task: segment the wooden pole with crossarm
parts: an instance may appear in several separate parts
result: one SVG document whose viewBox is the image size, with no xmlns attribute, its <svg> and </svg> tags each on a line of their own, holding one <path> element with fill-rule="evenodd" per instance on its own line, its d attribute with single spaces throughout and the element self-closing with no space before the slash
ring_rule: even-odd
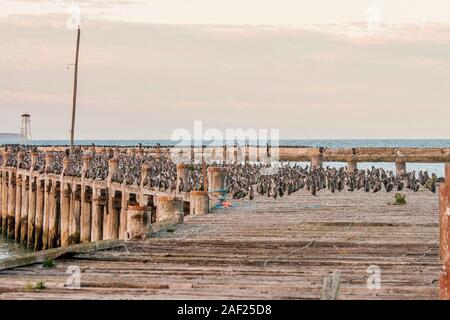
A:
<svg viewBox="0 0 450 320">
<path fill-rule="evenodd" d="M 76 111 L 77 93 L 78 71 L 79 52 L 80 40 L 80 26 L 78 26 L 77 33 L 76 55 L 75 62 L 74 80 L 73 97 L 72 119 L 71 125 L 70 138 L 70 152 L 71 156 L 73 154 L 74 146 L 74 141 L 75 121 Z"/>
</svg>

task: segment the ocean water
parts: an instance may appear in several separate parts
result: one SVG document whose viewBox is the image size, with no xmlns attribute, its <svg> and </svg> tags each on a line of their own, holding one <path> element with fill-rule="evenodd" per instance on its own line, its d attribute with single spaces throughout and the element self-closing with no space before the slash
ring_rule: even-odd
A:
<svg viewBox="0 0 450 320">
<path fill-rule="evenodd" d="M 24 253 L 31 252 L 31 251 L 20 245 L 14 242 L 7 240 L 0 236 L 0 260 L 13 256 L 16 256 Z"/>
<path fill-rule="evenodd" d="M 450 148 L 450 139 L 333 139 L 329 140 L 321 139 L 280 139 L 279 146 L 295 146 L 324 147 L 332 148 L 373 147 L 427 147 Z M 112 146 L 138 146 L 140 143 L 144 146 L 153 146 L 158 143 L 162 146 L 167 146 L 179 144 L 180 142 L 166 139 L 154 140 L 76 140 L 75 143 L 79 145 L 90 145 L 93 143 L 97 145 Z M 70 145 L 69 140 L 34 140 L 31 144 L 38 145 Z M 18 143 L 17 141 L 0 139 L 0 144 L 9 144 Z M 233 144 L 235 141 L 229 141 L 228 144 Z M 215 143 L 211 143 L 211 145 L 222 145 Z M 204 144 L 209 144 L 208 141 L 204 141 Z"/>
<path fill-rule="evenodd" d="M 427 140 L 423 139 L 407 140 L 398 140 L 393 139 L 385 140 L 323 140 L 317 139 L 313 140 L 299 139 L 290 139 L 288 140 L 280 140 L 279 144 L 287 146 L 298 146 L 321 147 L 334 148 L 373 147 L 399 147 L 450 148 L 450 139 Z M 116 146 L 136 146 L 141 143 L 144 146 L 153 146 L 158 143 L 162 146 L 176 145 L 177 141 L 165 140 L 78 140 L 75 144 L 82 145 L 91 145 L 93 142 L 95 145 Z M 435 173 L 439 176 L 444 176 L 444 164 L 438 163 L 407 163 L 407 170 L 412 171 L 427 170 L 430 174 Z M 10 256 L 20 254 L 26 251 L 23 247 L 0 238 L 0 260 Z M 395 171 L 395 164 L 382 162 L 376 163 L 358 163 L 358 169 L 367 169 L 373 166 L 379 168 Z M 69 140 L 34 140 L 33 145 L 69 145 Z M 337 162 L 325 162 L 323 166 L 338 167 L 343 167 L 347 163 Z M 0 144 L 14 144 L 18 141 L 4 140 L 0 140 Z M 299 162 L 300 165 L 305 166 L 310 164 L 305 162 Z M 232 140 L 229 144 L 234 144 Z"/>
</svg>

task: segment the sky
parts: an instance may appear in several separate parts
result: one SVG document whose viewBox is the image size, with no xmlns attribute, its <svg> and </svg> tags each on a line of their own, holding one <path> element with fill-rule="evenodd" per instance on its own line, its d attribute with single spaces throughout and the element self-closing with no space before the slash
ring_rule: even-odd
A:
<svg viewBox="0 0 450 320">
<path fill-rule="evenodd" d="M 91 0 L 73 1 L 1 0 L 0 17 L 0 117 L 0 132 L 18 132 L 20 128 L 20 115 L 26 112 L 32 115 L 33 139 L 67 139 L 69 134 L 72 100 L 73 72 L 76 32 L 73 28 L 80 12 L 81 40 L 76 132 L 76 139 L 169 139 L 173 131 L 180 128 L 193 129 L 194 121 L 203 121 L 203 127 L 224 130 L 234 128 L 279 129 L 281 139 L 450 138 L 450 2 L 442 0 L 391 0 L 387 1 L 343 0 L 339 1 L 263 0 L 157 0 L 151 1 L 129 0 Z"/>
</svg>

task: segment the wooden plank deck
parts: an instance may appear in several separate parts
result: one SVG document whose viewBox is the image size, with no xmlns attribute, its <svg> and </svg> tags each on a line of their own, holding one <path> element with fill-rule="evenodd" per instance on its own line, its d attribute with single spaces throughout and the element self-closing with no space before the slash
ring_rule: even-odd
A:
<svg viewBox="0 0 450 320">
<path fill-rule="evenodd" d="M 39 265 L 17 268 L 0 272 L 0 299 L 199 299 L 233 298 L 252 299 L 319 299 L 324 277 L 334 270 L 342 272 L 339 299 L 438 299 L 438 279 L 441 268 L 438 256 L 438 196 L 424 190 L 418 193 L 407 192 L 407 204 L 403 206 L 388 205 L 395 195 L 384 193 L 373 194 L 343 192 L 334 194 L 322 190 L 316 198 L 302 191 L 287 197 L 275 200 L 259 196 L 252 202 L 246 200 L 232 201 L 234 207 L 216 209 L 214 213 L 204 216 L 186 217 L 185 224 L 168 231 L 163 231 L 145 241 L 127 243 L 127 249 L 106 251 L 80 255 L 58 261 L 54 269 L 46 269 Z M 81 290 L 71 290 L 65 287 L 68 267 L 73 265 L 81 267 Z M 367 289 L 367 267 L 377 265 L 381 271 L 381 290 Z M 27 283 L 33 284 L 45 280 L 47 288 L 43 290 L 26 290 Z"/>
</svg>

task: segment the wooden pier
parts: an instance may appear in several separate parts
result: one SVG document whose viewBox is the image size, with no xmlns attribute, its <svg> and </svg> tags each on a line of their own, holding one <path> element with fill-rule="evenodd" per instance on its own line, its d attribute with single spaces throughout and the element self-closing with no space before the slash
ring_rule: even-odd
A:
<svg viewBox="0 0 450 320">
<path fill-rule="evenodd" d="M 91 166 L 92 156 L 84 155 L 80 177 L 68 176 L 63 173 L 70 163 L 68 158 L 63 158 L 61 174 L 52 173 L 49 168 L 53 166 L 54 156 L 53 152 L 45 153 L 45 171 L 34 170 L 38 158 L 37 153 L 32 153 L 30 170 L 20 168 L 24 158 L 23 151 L 12 155 L 8 150 L 2 153 L 3 164 L 0 168 L 0 211 L 1 236 L 20 243 L 36 251 L 104 240 L 139 238 L 144 237 L 161 227 L 183 222 L 184 215 L 195 214 L 206 214 L 209 210 L 210 201 L 194 201 L 191 207 L 190 193 L 175 191 L 157 191 L 143 185 L 113 182 L 112 177 L 118 172 L 118 159 L 114 157 L 109 160 L 108 176 L 104 179 L 89 179 L 84 176 Z M 17 165 L 12 166 L 7 163 L 11 156 L 17 160 Z M 179 175 L 185 175 L 188 168 L 184 167 L 178 170 Z M 145 176 L 149 169 L 144 165 L 140 173 Z M 194 192 L 193 199 L 198 198 L 198 194 Z M 213 196 L 210 203 L 214 203 Z M 140 223 L 135 223 L 137 218 Z"/>
<path fill-rule="evenodd" d="M 440 197 L 425 189 L 415 193 L 409 190 L 404 191 L 407 203 L 402 206 L 392 205 L 393 194 L 383 192 L 367 194 L 361 191 L 332 193 L 324 189 L 315 198 L 305 189 L 277 200 L 257 195 L 254 201 L 242 200 L 217 201 L 226 198 L 224 191 L 225 179 L 221 168 L 208 168 L 209 192 L 197 191 L 186 194 L 177 192 L 160 192 L 138 185 L 113 182 L 112 176 L 117 169 L 116 157 L 109 159 L 109 176 L 102 181 L 33 170 L 20 169 L 21 154 L 17 154 L 17 166 L 11 167 L 6 160 L 1 167 L 1 233 L 36 250 L 45 249 L 32 264 L 9 261 L 0 273 L 0 299 L 232 299 L 321 299 L 324 281 L 331 273 L 341 275 L 337 299 L 449 299 L 449 201 L 450 165 L 446 167 L 447 180 L 440 187 Z M 94 251 L 77 248 L 77 244 L 99 246 L 101 241 L 125 239 L 125 247 L 114 242 L 110 250 Z M 56 267 L 46 269 L 40 262 L 52 254 L 57 254 Z M 79 288 L 71 289 L 68 282 L 73 270 L 79 270 Z M 178 165 L 177 180 L 186 174 L 187 165 Z M 312 152 L 314 165 L 321 165 L 322 155 Z M 53 159 L 50 151 L 45 158 L 45 168 L 50 167 Z M 83 173 L 90 166 L 89 156 L 83 158 Z M 45 283 L 45 288 L 36 288 L 35 283 Z M 379 287 L 373 285 L 373 279 L 379 279 Z M 156 151 L 156 157 L 164 156 L 164 152 Z M 10 155 L 5 151 L 2 158 L 7 160 Z M 401 162 L 397 170 L 405 170 Z M 65 256 L 64 249 L 72 254 Z"/>
<path fill-rule="evenodd" d="M 92 254 L 82 254 L 58 261 L 55 268 L 47 269 L 39 265 L 27 266 L 0 272 L 0 299 L 169 299 L 229 299 L 233 298 L 252 299 L 320 299 L 324 277 L 337 269 L 341 274 L 339 299 L 438 299 L 441 264 L 438 256 L 439 244 L 438 196 L 428 191 L 406 192 L 407 205 L 401 206 L 390 205 L 393 195 L 388 193 L 366 194 L 362 192 L 332 194 L 325 190 L 314 198 L 304 190 L 287 197 L 275 200 L 258 195 L 252 203 L 247 200 L 232 201 L 232 207 L 217 208 L 208 215 L 185 217 L 185 223 L 155 234 L 144 241 L 131 241 L 126 243 L 126 249 L 97 252 Z M 81 271 L 81 289 L 71 290 L 65 287 L 70 266 L 78 266 Z M 381 289 L 369 289 L 366 283 L 377 266 L 381 271 Z M 26 290 L 27 284 L 33 284 L 45 280 L 47 290 Z"/>
</svg>

